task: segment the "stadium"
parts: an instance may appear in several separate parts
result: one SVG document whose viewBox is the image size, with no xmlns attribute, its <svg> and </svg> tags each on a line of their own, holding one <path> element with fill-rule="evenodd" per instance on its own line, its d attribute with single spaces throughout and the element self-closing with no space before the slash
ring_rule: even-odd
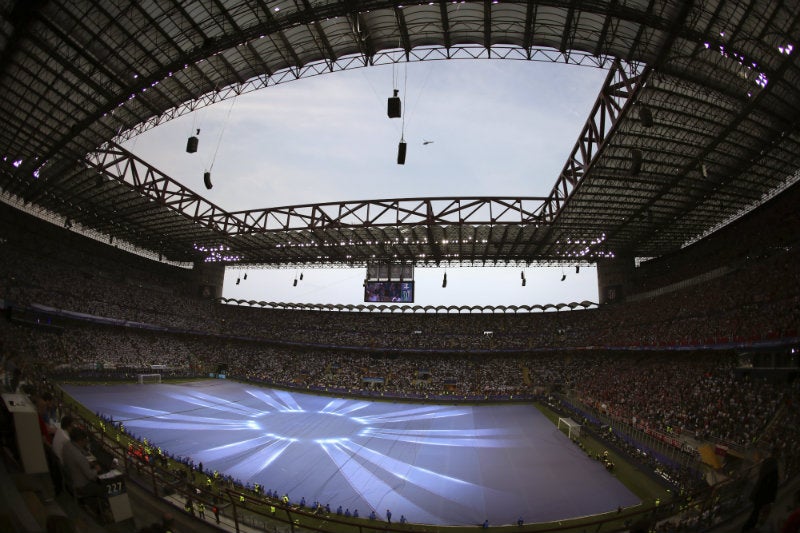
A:
<svg viewBox="0 0 800 533">
<path fill-rule="evenodd" d="M 765 531 L 781 527 L 797 504 L 800 430 L 800 271 L 797 267 L 800 229 L 800 61 L 793 42 L 800 32 L 795 6 L 779 1 L 643 2 L 433 1 L 419 2 L 186 0 L 181 2 L 14 0 L 0 3 L 0 156 L 0 290 L 3 369 L 3 459 L 0 531 L 135 531 L 439 531 L 445 528 L 539 531 Z M 194 187 L 168 174 L 131 148 L 136 139 L 221 103 L 305 78 L 334 79 L 348 71 L 446 63 L 452 60 L 539 62 L 600 71 L 606 76 L 547 194 L 539 196 L 405 196 L 225 209 L 210 199 L 226 186 L 208 169 Z M 418 270 L 438 269 L 444 290 L 459 268 L 508 268 L 522 286 L 537 268 L 557 266 L 564 274 L 597 272 L 595 300 L 491 305 L 419 305 Z M 357 272 L 364 303 L 317 303 L 226 297 L 222 289 L 263 267 L 297 272 L 335 268 Z M 78 429 L 68 450 L 86 437 L 103 482 L 78 485 L 71 465 L 53 449 L 66 415 Z M 402 137 L 387 165 L 396 173 L 418 156 Z M 387 90 L 383 120 L 397 120 L 412 103 Z M 181 157 L 214 147 L 192 129 L 180 147 Z"/>
</svg>

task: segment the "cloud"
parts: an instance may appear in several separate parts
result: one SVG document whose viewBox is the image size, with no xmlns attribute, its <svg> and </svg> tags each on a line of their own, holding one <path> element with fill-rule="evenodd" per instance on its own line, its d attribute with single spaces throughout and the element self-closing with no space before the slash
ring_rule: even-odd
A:
<svg viewBox="0 0 800 533">
<path fill-rule="evenodd" d="M 397 66 L 375 67 L 325 75 L 287 83 L 238 97 L 234 103 L 222 102 L 147 132 L 135 141 L 135 152 L 192 188 L 202 184 L 202 172 L 211 166 L 216 188 L 208 193 L 229 209 L 251 208 L 330 201 L 417 196 L 498 195 L 547 195 L 574 144 L 605 74 L 597 69 L 517 61 L 474 61 L 460 60 L 410 64 Z M 392 78 L 397 78 L 406 114 L 405 121 L 386 117 L 386 98 L 392 94 Z M 199 153 L 185 154 L 183 147 L 195 124 L 201 128 Z M 395 160 L 401 133 L 408 145 L 406 165 L 397 165 Z M 423 147 L 423 140 L 435 141 Z"/>
</svg>

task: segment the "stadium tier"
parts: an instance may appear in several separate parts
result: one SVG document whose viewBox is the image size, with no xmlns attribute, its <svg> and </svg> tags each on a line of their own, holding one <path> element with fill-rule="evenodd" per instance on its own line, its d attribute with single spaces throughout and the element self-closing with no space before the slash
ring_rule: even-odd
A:
<svg viewBox="0 0 800 533">
<path fill-rule="evenodd" d="M 176 267 L 138 257 L 45 223 L 5 206 L 3 224 L 7 229 L 1 260 L 4 276 L 2 297 L 9 313 L 33 312 L 151 328 L 246 338 L 274 343 L 398 351 L 538 352 L 563 349 L 698 348 L 738 349 L 791 348 L 798 334 L 800 286 L 797 239 L 800 227 L 793 207 L 798 195 L 796 188 L 722 232 L 685 250 L 685 256 L 678 254 L 645 263 L 629 275 L 626 301 L 593 309 L 563 307 L 559 312 L 469 313 L 456 309 L 394 313 L 344 310 L 331 306 L 329 311 L 265 309 L 257 303 L 224 306 L 214 299 L 202 296 L 201 287 L 221 283 L 221 270 L 212 275 L 205 264 L 191 269 Z M 709 262 L 697 262 L 706 243 L 710 247 Z M 784 222 L 779 226 L 772 224 L 777 217 Z"/>
</svg>

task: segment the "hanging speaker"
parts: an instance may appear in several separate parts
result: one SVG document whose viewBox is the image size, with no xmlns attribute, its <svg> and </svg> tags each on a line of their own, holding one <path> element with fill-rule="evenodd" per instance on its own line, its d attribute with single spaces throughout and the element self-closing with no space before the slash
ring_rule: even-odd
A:
<svg viewBox="0 0 800 533">
<path fill-rule="evenodd" d="M 213 185 L 211 181 L 211 173 L 207 171 L 208 172 L 205 172 L 203 177 L 205 186 L 208 190 L 212 189 Z"/>
<path fill-rule="evenodd" d="M 629 173 L 630 176 L 637 176 L 641 170 L 642 158 L 643 155 L 641 150 L 637 149 L 631 149 L 631 165 Z"/>
<path fill-rule="evenodd" d="M 401 141 L 398 145 L 397 164 L 402 165 L 405 163 L 407 146 L 407 142 Z"/>
<path fill-rule="evenodd" d="M 401 100 L 398 96 L 399 91 L 395 89 L 394 92 L 394 96 L 388 98 L 387 109 L 387 114 L 389 118 L 401 118 Z"/>
<path fill-rule="evenodd" d="M 198 141 L 199 143 L 198 137 L 194 136 L 192 136 L 188 138 L 186 148 L 186 152 L 189 153 L 193 153 L 197 152 L 198 146 Z"/>
<path fill-rule="evenodd" d="M 641 123 L 643 127 L 648 128 L 652 127 L 654 125 L 653 116 L 651 110 L 647 106 L 643 104 L 639 106 L 639 118 Z"/>
</svg>

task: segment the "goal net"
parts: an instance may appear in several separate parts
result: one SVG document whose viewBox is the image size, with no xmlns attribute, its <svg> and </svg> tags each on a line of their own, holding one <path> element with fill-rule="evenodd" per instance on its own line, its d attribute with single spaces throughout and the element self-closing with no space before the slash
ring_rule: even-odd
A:
<svg viewBox="0 0 800 533">
<path fill-rule="evenodd" d="M 562 427 L 562 425 L 567 427 L 567 434 L 570 439 L 574 437 L 579 437 L 581 433 L 581 425 L 574 421 L 570 418 L 559 417 L 557 426 L 560 431 Z"/>
<path fill-rule="evenodd" d="M 138 374 L 137 376 L 139 384 L 153 384 L 151 383 L 160 384 L 161 382 L 161 374 Z"/>
</svg>

